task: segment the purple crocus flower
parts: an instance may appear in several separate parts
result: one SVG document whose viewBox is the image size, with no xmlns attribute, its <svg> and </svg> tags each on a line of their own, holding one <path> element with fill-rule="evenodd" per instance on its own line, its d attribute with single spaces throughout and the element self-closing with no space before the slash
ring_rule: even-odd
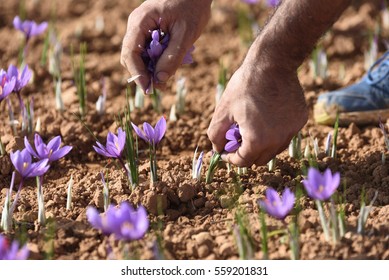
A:
<svg viewBox="0 0 389 280">
<path fill-rule="evenodd" d="M 164 117 L 161 117 L 155 126 L 155 128 L 152 127 L 149 123 L 145 122 L 144 121 L 143 127 L 143 131 L 135 125 L 136 124 L 131 123 L 133 128 L 138 136 L 142 139 L 147 142 L 154 147 L 160 142 L 164 135 L 166 131 L 166 121 Z"/>
<path fill-rule="evenodd" d="M 151 41 L 146 44 L 146 48 L 142 54 L 142 58 L 147 68 L 151 75 L 151 81 L 149 86 L 146 90 L 146 94 L 151 93 L 153 84 L 153 80 L 156 80 L 154 76 L 156 75 L 155 71 L 157 63 L 164 50 L 168 47 L 169 39 L 170 38 L 169 34 L 165 34 L 161 29 L 156 29 L 151 31 L 150 30 L 151 36 Z M 194 49 L 193 45 L 185 55 L 183 59 L 182 64 L 189 64 L 193 62 L 191 54 Z"/>
<path fill-rule="evenodd" d="M 0 102 L 6 98 L 14 89 L 16 82 L 16 80 L 13 76 L 10 80 L 6 72 L 2 69 L 0 71 Z"/>
<path fill-rule="evenodd" d="M 14 153 L 12 152 L 11 151 L 10 158 L 15 168 L 19 173 L 23 179 L 32 177 L 41 176 L 45 173 L 46 173 L 50 166 L 48 165 L 49 161 L 48 159 L 44 159 L 39 161 L 35 163 L 32 163 L 32 159 L 30 154 L 28 150 L 24 149 L 20 151 L 19 150 Z"/>
<path fill-rule="evenodd" d="M 264 200 L 260 200 L 259 203 L 260 207 L 270 215 L 278 219 L 283 220 L 288 214 L 292 210 L 295 200 L 295 195 L 291 192 L 289 188 L 286 188 L 283 193 L 281 198 L 277 192 L 271 188 L 266 189 L 266 197 Z"/>
<path fill-rule="evenodd" d="M 117 137 L 114 133 L 108 132 L 106 144 L 104 147 L 101 143 L 97 142 L 96 141 L 97 147 L 93 146 L 94 150 L 99 154 L 105 156 L 105 157 L 120 158 L 125 145 L 126 139 L 126 135 L 124 131 L 120 128 L 118 129 L 118 133 Z"/>
<path fill-rule="evenodd" d="M 0 235 L 0 260 L 25 260 L 27 259 L 29 255 L 29 251 L 26 244 L 23 247 L 19 248 L 19 243 L 16 239 L 10 244 L 6 237 L 2 235 Z"/>
<path fill-rule="evenodd" d="M 328 167 L 322 175 L 317 169 L 311 167 L 308 170 L 308 174 L 307 179 L 303 180 L 302 182 L 309 196 L 314 199 L 322 201 L 326 200 L 331 197 L 338 187 L 340 183 L 340 173 L 338 172 L 332 174 L 331 170 Z"/>
<path fill-rule="evenodd" d="M 241 146 L 242 138 L 242 137 L 240 133 L 239 126 L 236 124 L 232 124 L 227 132 L 225 136 L 228 141 L 224 147 L 225 151 L 230 153 L 235 151 Z"/>
<path fill-rule="evenodd" d="M 65 156 L 71 151 L 72 147 L 70 146 L 65 146 L 60 149 L 61 141 L 61 137 L 57 136 L 50 140 L 47 145 L 43 141 L 39 134 L 35 133 L 34 139 L 35 151 L 25 136 L 24 140 L 25 146 L 29 153 L 34 157 L 40 160 L 44 159 L 48 159 L 49 163 L 55 161 Z"/>
<path fill-rule="evenodd" d="M 28 67 L 26 64 L 25 66 L 19 76 L 19 71 L 17 67 L 13 65 L 10 65 L 8 68 L 7 74 L 9 79 L 13 78 L 14 77 L 16 79 L 15 86 L 13 90 L 16 92 L 20 92 L 23 87 L 25 87 L 30 80 L 32 76 L 32 72 Z"/>
<path fill-rule="evenodd" d="M 143 206 L 139 206 L 136 211 L 128 202 L 125 201 L 121 203 L 119 208 L 110 205 L 105 213 L 105 214 L 100 215 L 96 208 L 89 206 L 87 209 L 86 213 L 89 223 L 95 228 L 100 230 L 107 235 L 114 234 L 116 239 L 121 240 L 137 240 L 143 237 L 148 229 L 149 225 L 149 221 L 147 217 L 147 211 Z"/>
<path fill-rule="evenodd" d="M 45 31 L 48 26 L 48 22 L 43 22 L 39 24 L 33 21 L 28 20 L 22 21 L 19 16 L 16 16 L 13 21 L 13 23 L 14 27 L 24 33 L 25 36 L 27 41 L 32 37 L 35 36 L 39 35 Z"/>
</svg>

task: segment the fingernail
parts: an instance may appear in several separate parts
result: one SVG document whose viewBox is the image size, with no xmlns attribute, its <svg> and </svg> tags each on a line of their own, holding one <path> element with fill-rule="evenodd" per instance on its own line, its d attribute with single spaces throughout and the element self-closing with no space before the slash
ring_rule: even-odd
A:
<svg viewBox="0 0 389 280">
<path fill-rule="evenodd" d="M 158 72 L 157 74 L 157 78 L 158 82 L 162 83 L 166 83 L 168 81 L 169 77 L 168 73 L 164 72 Z"/>
</svg>

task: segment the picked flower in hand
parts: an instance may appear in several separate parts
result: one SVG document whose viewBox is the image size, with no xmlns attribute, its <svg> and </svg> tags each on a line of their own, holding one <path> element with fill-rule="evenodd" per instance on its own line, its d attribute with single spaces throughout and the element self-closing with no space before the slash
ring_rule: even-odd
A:
<svg viewBox="0 0 389 280">
<path fill-rule="evenodd" d="M 110 205 L 104 214 L 99 214 L 96 208 L 89 206 L 87 209 L 86 213 L 89 223 L 95 228 L 100 230 L 107 235 L 114 234 L 116 239 L 121 240 L 137 240 L 142 238 L 148 230 L 149 225 L 149 221 L 147 217 L 147 211 L 143 206 L 139 206 L 136 211 L 127 201 L 122 202 L 118 208 Z"/>
<path fill-rule="evenodd" d="M 286 188 L 283 193 L 281 198 L 277 192 L 271 188 L 266 189 L 266 196 L 264 200 L 260 200 L 259 203 L 260 207 L 270 215 L 280 220 L 284 220 L 288 214 L 293 208 L 295 200 L 295 195 L 291 192 L 289 188 Z"/>
<path fill-rule="evenodd" d="M 225 136 L 228 142 L 226 144 L 224 148 L 226 152 L 230 153 L 234 152 L 241 146 L 242 142 L 242 137 L 240 133 L 239 126 L 236 124 L 232 124 L 227 132 Z"/>
</svg>

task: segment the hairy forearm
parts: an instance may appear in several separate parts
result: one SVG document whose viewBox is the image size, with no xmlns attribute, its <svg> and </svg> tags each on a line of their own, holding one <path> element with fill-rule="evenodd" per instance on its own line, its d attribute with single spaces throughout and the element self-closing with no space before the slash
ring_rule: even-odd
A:
<svg viewBox="0 0 389 280">
<path fill-rule="evenodd" d="M 332 25 L 351 2 L 351 0 L 283 0 L 282 2 L 249 50 L 246 60 L 260 62 L 271 67 L 276 62 L 282 64 L 283 67 L 296 70 L 306 57 L 312 50 L 317 41 Z"/>
</svg>

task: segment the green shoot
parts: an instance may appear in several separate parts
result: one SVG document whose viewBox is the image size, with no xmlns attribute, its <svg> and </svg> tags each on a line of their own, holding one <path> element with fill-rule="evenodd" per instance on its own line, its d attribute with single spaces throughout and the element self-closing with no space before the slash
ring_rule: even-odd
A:
<svg viewBox="0 0 389 280">
<path fill-rule="evenodd" d="M 337 149 L 337 140 L 338 136 L 339 122 L 339 113 L 337 113 L 336 120 L 334 126 L 334 130 L 333 143 L 331 152 L 331 156 L 332 158 L 336 158 L 337 157 L 336 153 Z"/>
<path fill-rule="evenodd" d="M 46 222 L 46 229 L 44 233 L 44 242 L 45 240 L 44 249 L 44 257 L 46 260 L 50 260 L 54 258 L 54 244 L 56 233 L 56 224 L 54 219 L 50 218 L 48 218 Z"/>
<path fill-rule="evenodd" d="M 250 224 L 247 218 L 247 214 L 242 211 L 244 210 L 239 209 L 238 210 L 235 215 L 235 218 L 238 224 L 234 226 L 233 229 L 235 240 L 238 248 L 239 254 L 241 260 L 253 259 L 254 255 L 254 242 L 252 237 L 249 231 L 249 226 Z"/>
<path fill-rule="evenodd" d="M 221 156 L 219 153 L 215 152 L 214 152 L 211 158 L 209 167 L 207 172 L 206 179 L 206 183 L 208 184 L 212 182 L 213 180 L 214 174 L 218 166 L 218 164 L 220 160 Z"/>
<path fill-rule="evenodd" d="M 77 88 L 77 92 L 79 101 L 79 110 L 82 118 L 85 116 L 86 112 L 86 99 L 87 93 L 86 89 L 85 68 L 85 59 L 87 51 L 87 47 L 85 42 L 80 44 L 80 57 L 78 61 L 76 62 L 74 55 L 73 45 L 71 45 L 71 55 L 73 75 L 75 84 Z"/>
<path fill-rule="evenodd" d="M 263 259 L 268 259 L 268 231 L 265 219 L 265 212 L 261 210 L 260 211 L 260 222 L 261 226 L 260 228 L 261 238 L 261 242 L 263 255 Z"/>
<path fill-rule="evenodd" d="M 363 189 L 361 196 L 361 204 L 359 216 L 358 218 L 357 233 L 362 234 L 364 234 L 366 224 L 370 211 L 371 213 L 372 207 L 378 195 L 378 191 L 375 192 L 374 196 L 370 202 L 371 203 L 367 206 L 366 207 L 365 197 L 365 193 Z"/>
<path fill-rule="evenodd" d="M 67 188 L 67 197 L 66 210 L 71 210 L 72 204 L 72 190 L 73 184 L 74 182 L 72 174 L 71 177 L 68 183 Z"/>
<path fill-rule="evenodd" d="M 38 211 L 38 223 L 41 225 L 45 225 L 46 221 L 45 210 L 44 199 L 42 186 L 42 182 L 41 177 L 37 176 L 36 178 L 37 190 Z"/>
</svg>

